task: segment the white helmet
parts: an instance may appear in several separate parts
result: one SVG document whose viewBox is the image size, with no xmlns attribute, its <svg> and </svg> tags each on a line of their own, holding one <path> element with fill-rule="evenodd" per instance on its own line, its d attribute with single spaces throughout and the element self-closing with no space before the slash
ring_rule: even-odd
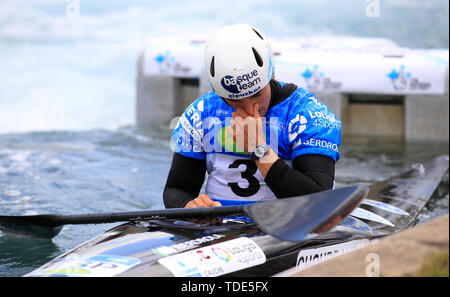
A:
<svg viewBox="0 0 450 297">
<path fill-rule="evenodd" d="M 207 74 L 210 85 L 213 91 L 220 96 L 227 99 L 241 99 L 252 95 L 263 89 L 270 81 L 273 74 L 272 53 L 270 45 L 264 35 L 258 30 L 249 25 L 243 24 L 238 24 L 221 28 L 208 43 L 205 52 L 205 70 Z"/>
</svg>

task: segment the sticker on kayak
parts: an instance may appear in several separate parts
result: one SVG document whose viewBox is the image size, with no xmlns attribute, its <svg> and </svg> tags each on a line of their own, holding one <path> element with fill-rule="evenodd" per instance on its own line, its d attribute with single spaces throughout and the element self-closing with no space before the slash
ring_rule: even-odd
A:
<svg viewBox="0 0 450 297">
<path fill-rule="evenodd" d="M 343 226 L 348 228 L 355 229 L 365 232 L 372 232 L 372 230 L 368 225 L 361 221 L 351 216 L 347 216 L 339 225 L 339 226 Z"/>
<path fill-rule="evenodd" d="M 100 255 L 96 255 L 88 258 L 78 257 L 73 257 L 63 258 L 50 266 L 31 273 L 26 276 L 65 276 L 88 277 L 105 277 L 114 276 L 123 272 L 140 263 L 140 260 L 136 258 L 122 256 Z"/>
<path fill-rule="evenodd" d="M 229 273 L 262 264 L 266 261 L 265 254 L 257 244 L 251 239 L 243 237 L 201 248 L 175 255 L 159 259 L 158 262 L 169 270 L 175 277 L 211 277 L 223 275 Z"/>
<path fill-rule="evenodd" d="M 396 207 L 379 201 L 369 199 L 365 199 L 360 203 L 363 204 L 364 204 L 379 208 L 389 212 L 401 215 L 405 215 L 409 216 L 409 213 L 408 213 L 403 210 Z"/>
<path fill-rule="evenodd" d="M 365 246 L 370 243 L 369 239 L 361 239 L 338 244 L 332 245 L 320 248 L 315 248 L 303 250 L 298 253 L 297 259 L 296 270 L 299 271 L 307 268 L 324 261 L 332 258 L 349 252 Z"/>
<path fill-rule="evenodd" d="M 393 227 L 394 227 L 394 224 L 393 224 L 388 220 L 376 214 L 361 208 L 357 207 L 352 211 L 351 216 L 376 222 Z"/>
</svg>

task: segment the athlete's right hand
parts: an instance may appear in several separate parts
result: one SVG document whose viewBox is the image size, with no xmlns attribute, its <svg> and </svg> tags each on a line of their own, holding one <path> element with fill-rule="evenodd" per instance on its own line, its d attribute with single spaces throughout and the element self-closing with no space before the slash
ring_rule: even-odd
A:
<svg viewBox="0 0 450 297">
<path fill-rule="evenodd" d="M 207 207 L 213 207 L 222 206 L 222 204 L 220 202 L 214 201 L 206 194 L 200 194 L 198 197 L 188 202 L 185 206 L 185 208 Z"/>
</svg>

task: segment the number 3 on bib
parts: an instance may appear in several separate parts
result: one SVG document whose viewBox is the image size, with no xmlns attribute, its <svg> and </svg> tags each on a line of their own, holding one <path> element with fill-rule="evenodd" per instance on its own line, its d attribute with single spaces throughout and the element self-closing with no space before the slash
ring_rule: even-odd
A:
<svg viewBox="0 0 450 297">
<path fill-rule="evenodd" d="M 260 184 L 257 178 L 254 176 L 258 169 L 254 161 L 245 159 L 238 159 L 233 162 L 228 168 L 237 168 L 241 165 L 245 165 L 245 170 L 241 172 L 241 177 L 247 180 L 250 185 L 246 188 L 241 188 L 237 182 L 229 182 L 228 184 L 233 192 L 235 194 L 242 197 L 248 197 L 253 195 L 257 193 L 260 188 Z"/>
</svg>

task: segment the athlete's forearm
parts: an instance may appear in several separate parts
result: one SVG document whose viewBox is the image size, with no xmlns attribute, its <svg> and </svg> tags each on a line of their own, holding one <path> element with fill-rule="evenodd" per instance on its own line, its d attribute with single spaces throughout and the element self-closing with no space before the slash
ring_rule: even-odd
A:
<svg viewBox="0 0 450 297">
<path fill-rule="evenodd" d="M 257 160 L 255 162 L 257 166 L 264 178 L 265 178 L 268 172 L 272 166 L 279 158 L 277 154 L 270 148 L 264 157 Z"/>
<path fill-rule="evenodd" d="M 206 164 L 205 160 L 186 157 L 178 153 L 174 153 L 171 166 L 166 183 L 163 194 L 164 203 L 166 208 L 171 208 L 184 207 L 190 201 L 194 199 L 198 196 L 204 181 L 206 170 Z"/>
<path fill-rule="evenodd" d="M 293 162 L 293 168 L 290 168 L 281 158 L 275 161 L 270 168 L 265 177 L 265 181 L 277 198 L 284 198 L 291 197 L 313 193 L 326 190 L 333 188 L 334 180 L 334 161 L 329 157 L 318 155 L 304 155 L 306 156 L 297 157 Z"/>
<path fill-rule="evenodd" d="M 166 208 L 184 208 L 189 202 L 193 200 L 196 196 L 191 193 L 188 191 L 180 188 L 168 186 L 166 185 L 164 189 L 163 194 L 164 203 Z"/>
</svg>

